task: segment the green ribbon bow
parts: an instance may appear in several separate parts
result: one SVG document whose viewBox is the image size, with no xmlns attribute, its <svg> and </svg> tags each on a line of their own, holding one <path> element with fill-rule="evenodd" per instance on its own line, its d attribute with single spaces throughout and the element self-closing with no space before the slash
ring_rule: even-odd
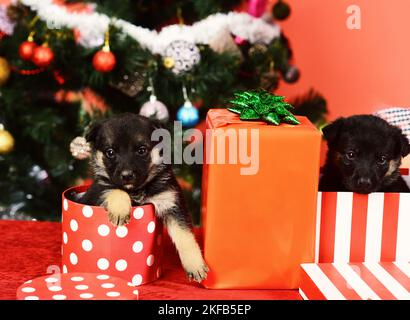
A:
<svg viewBox="0 0 410 320">
<path fill-rule="evenodd" d="M 241 120 L 263 120 L 274 125 L 278 125 L 283 122 L 295 125 L 300 124 L 300 123 L 290 111 L 294 107 L 285 101 L 283 96 L 277 96 L 264 90 L 256 90 L 254 91 L 245 91 L 234 93 L 235 99 L 230 101 L 233 106 L 228 108 L 231 112 L 239 114 Z"/>
</svg>

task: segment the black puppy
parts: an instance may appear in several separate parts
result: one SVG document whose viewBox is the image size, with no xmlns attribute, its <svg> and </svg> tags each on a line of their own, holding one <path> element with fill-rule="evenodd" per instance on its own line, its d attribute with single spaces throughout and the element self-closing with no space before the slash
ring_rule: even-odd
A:
<svg viewBox="0 0 410 320">
<path fill-rule="evenodd" d="M 208 268 L 204 261 L 199 247 L 191 230 L 191 221 L 187 212 L 181 190 L 172 171 L 171 165 L 161 162 L 161 151 L 156 147 L 158 143 L 151 140 L 151 135 L 158 127 L 151 121 L 144 117 L 130 113 L 126 113 L 104 120 L 93 125 L 86 136 L 93 148 L 91 164 L 94 172 L 94 183 L 79 201 L 84 204 L 102 206 L 106 208 L 110 222 L 117 226 L 125 224 L 129 221 L 131 206 L 152 203 L 155 207 L 157 216 L 162 219 L 167 228 L 169 234 L 177 249 L 183 266 L 189 278 L 199 282 L 206 278 Z"/>
<path fill-rule="evenodd" d="M 338 119 L 323 129 L 323 133 L 328 145 L 327 159 L 319 185 L 320 191 L 350 191 L 365 194 L 373 192 L 410 192 L 409 188 L 401 176 L 399 170 L 402 158 L 410 153 L 410 145 L 408 139 L 399 128 L 391 125 L 381 118 L 370 115 L 358 115 L 350 117 Z"/>
</svg>

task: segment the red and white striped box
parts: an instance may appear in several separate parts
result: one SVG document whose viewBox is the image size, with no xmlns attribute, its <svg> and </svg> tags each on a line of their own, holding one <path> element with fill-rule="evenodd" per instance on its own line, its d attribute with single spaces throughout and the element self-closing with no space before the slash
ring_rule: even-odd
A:
<svg viewBox="0 0 410 320">
<path fill-rule="evenodd" d="M 319 192 L 318 197 L 316 235 L 316 242 L 315 263 L 377 262 L 410 261 L 410 193 L 374 193 L 367 195 L 363 195 L 350 192 Z M 409 183 L 409 169 L 403 169 L 402 174 L 404 179 Z"/>
<path fill-rule="evenodd" d="M 302 272 L 301 279 L 301 283 L 299 291 L 304 300 L 410 300 L 410 262 L 396 262 L 374 263 L 367 262 L 365 263 L 326 263 L 316 264 L 314 263 L 301 265 Z"/>
</svg>

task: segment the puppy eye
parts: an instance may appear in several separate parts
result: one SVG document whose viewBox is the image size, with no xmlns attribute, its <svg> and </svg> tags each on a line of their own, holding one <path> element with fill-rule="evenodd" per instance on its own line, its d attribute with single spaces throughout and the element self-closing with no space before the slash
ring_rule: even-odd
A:
<svg viewBox="0 0 410 320">
<path fill-rule="evenodd" d="M 346 158 L 349 160 L 353 160 L 355 157 L 355 153 L 352 151 L 350 151 L 346 153 Z"/>
<path fill-rule="evenodd" d="M 378 162 L 380 165 L 384 165 L 387 161 L 387 157 L 385 156 L 381 156 L 378 161 Z"/>
<path fill-rule="evenodd" d="M 137 153 L 140 157 L 141 156 L 145 155 L 147 153 L 148 149 L 144 146 L 140 146 L 139 148 L 138 146 Z"/>
<path fill-rule="evenodd" d="M 105 153 L 106 157 L 110 159 L 114 158 L 115 156 L 115 151 L 111 148 L 110 148 L 106 150 Z"/>
</svg>

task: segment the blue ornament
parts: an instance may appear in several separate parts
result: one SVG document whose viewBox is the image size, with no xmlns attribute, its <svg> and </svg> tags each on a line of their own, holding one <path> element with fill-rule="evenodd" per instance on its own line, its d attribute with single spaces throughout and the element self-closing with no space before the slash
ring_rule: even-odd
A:
<svg viewBox="0 0 410 320">
<path fill-rule="evenodd" d="M 199 120 L 199 113 L 198 111 L 192 104 L 188 99 L 181 108 L 177 111 L 177 115 L 176 116 L 177 120 L 181 122 L 184 127 L 191 127 L 197 124 Z"/>
</svg>

